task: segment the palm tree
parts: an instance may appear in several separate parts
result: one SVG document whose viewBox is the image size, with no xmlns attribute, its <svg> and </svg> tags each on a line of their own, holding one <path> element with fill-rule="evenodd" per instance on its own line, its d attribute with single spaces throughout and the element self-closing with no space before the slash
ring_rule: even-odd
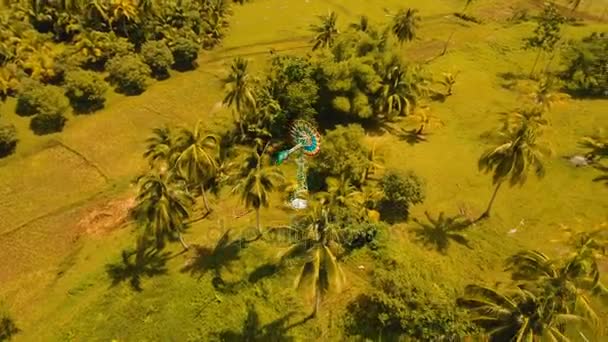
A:
<svg viewBox="0 0 608 342">
<path fill-rule="evenodd" d="M 406 72 L 397 59 L 393 59 L 387 63 L 384 68 L 382 82 L 378 92 L 378 105 L 380 112 L 383 112 L 388 119 L 392 118 L 394 112 L 398 115 L 408 114 L 410 111 L 410 99 L 413 94 L 408 91 L 409 87 L 406 81 Z"/>
<path fill-rule="evenodd" d="M 248 111 L 254 110 L 256 106 L 255 91 L 251 77 L 248 72 L 248 63 L 244 58 L 238 57 L 233 60 L 230 73 L 224 81 L 226 89 L 226 94 L 223 100 L 223 104 L 229 106 L 233 106 L 240 117 L 237 120 L 243 136 L 245 135 L 244 129 L 245 113 Z"/>
<path fill-rule="evenodd" d="M 495 189 L 486 210 L 477 220 L 488 218 L 494 201 L 501 185 L 508 179 L 511 186 L 518 185 L 523 185 L 527 179 L 527 173 L 533 168 L 538 179 L 544 176 L 545 169 L 542 163 L 542 156 L 549 154 L 549 150 L 545 148 L 537 142 L 537 135 L 541 133 L 526 121 L 523 121 L 519 127 L 506 129 L 500 133 L 501 140 L 499 145 L 484 152 L 480 158 L 478 164 L 479 169 L 484 172 L 493 172 L 493 182 Z"/>
<path fill-rule="evenodd" d="M 303 256 L 304 263 L 300 269 L 295 281 L 296 287 L 300 289 L 309 287 L 314 299 L 314 306 L 310 317 L 315 317 L 318 313 L 322 297 L 331 290 L 340 292 L 344 281 L 344 274 L 335 256 L 336 243 L 338 239 L 337 226 L 329 222 L 329 210 L 322 202 L 312 202 L 307 213 L 299 218 L 293 227 L 281 228 L 288 230 L 288 236 L 294 239 L 292 245 L 279 255 L 281 264 L 291 258 Z"/>
<path fill-rule="evenodd" d="M 361 179 L 365 181 L 369 180 L 372 176 L 376 175 L 380 170 L 384 169 L 384 165 L 385 161 L 383 151 L 381 148 L 383 146 L 378 146 L 378 141 L 376 140 L 372 145 L 368 152 L 367 157 L 367 166 Z"/>
<path fill-rule="evenodd" d="M 164 247 L 166 240 L 173 241 L 176 237 L 187 251 L 188 246 L 184 240 L 182 234 L 186 227 L 185 222 L 190 216 L 190 209 L 193 204 L 193 198 L 186 189 L 184 182 L 173 175 L 168 174 L 162 175 L 151 173 L 139 178 L 137 181 L 139 185 L 139 191 L 136 199 L 137 203 L 134 209 L 135 216 L 137 220 L 144 228 L 143 236 L 153 236 L 156 243 L 156 248 L 161 249 Z"/>
<path fill-rule="evenodd" d="M 334 208 L 338 207 L 347 208 L 356 211 L 362 207 L 363 203 L 363 198 L 362 194 L 349 180 L 343 176 L 339 179 L 329 177 L 326 179 L 327 187 L 327 192 L 320 194 L 322 201 L 327 207 L 330 213 L 331 213 Z"/>
<path fill-rule="evenodd" d="M 205 183 L 215 175 L 217 169 L 218 145 L 219 140 L 217 136 L 205 133 L 202 128 L 202 122 L 198 121 L 192 130 L 182 129 L 176 139 L 176 150 L 180 152 L 175 162 L 175 166 L 179 174 L 186 179 L 191 186 L 200 186 L 201 193 L 206 211 L 211 213 L 206 194 Z"/>
<path fill-rule="evenodd" d="M 417 9 L 408 8 L 399 10 L 393 19 L 392 28 L 392 32 L 397 38 L 400 43 L 407 41 L 412 41 L 416 36 L 416 31 L 419 26 L 420 17 L 417 15 L 418 11 Z"/>
<path fill-rule="evenodd" d="M 545 110 L 550 110 L 554 104 L 560 103 L 564 101 L 570 97 L 566 94 L 560 93 L 558 84 L 554 78 L 544 77 L 533 89 L 528 96 L 532 101 L 534 105 L 538 106 Z"/>
<path fill-rule="evenodd" d="M 608 158 L 608 137 L 605 137 L 602 130 L 600 129 L 597 134 L 583 137 L 581 140 L 581 146 L 587 149 L 586 157 L 588 160 L 595 161 L 600 160 L 604 158 Z"/>
<path fill-rule="evenodd" d="M 319 48 L 324 48 L 332 46 L 335 38 L 339 33 L 337 26 L 337 15 L 334 11 L 330 11 L 327 15 L 319 16 L 317 17 L 320 19 L 321 23 L 317 25 L 311 25 L 310 29 L 315 35 L 312 42 L 314 42 L 313 51 Z"/>
<path fill-rule="evenodd" d="M 138 16 L 138 7 L 134 0 L 111 0 L 108 18 L 108 24 L 112 30 L 115 23 L 117 28 L 126 35 L 124 36 L 128 36 L 128 31 L 127 27 L 130 23 L 139 21 Z"/>
<path fill-rule="evenodd" d="M 239 180 L 233 189 L 233 193 L 238 193 L 247 207 L 253 207 L 256 212 L 256 227 L 258 232 L 258 236 L 262 235 L 260 216 L 260 207 L 269 207 L 269 196 L 272 191 L 275 190 L 284 179 L 282 173 L 274 166 L 267 166 L 263 165 L 262 154 L 258 154 L 258 150 L 254 150 L 253 153 L 257 159 L 255 167 L 249 170 L 247 175 Z"/>
<path fill-rule="evenodd" d="M 455 85 L 456 81 L 456 77 L 458 76 L 459 72 L 453 73 L 447 72 L 442 74 L 443 78 L 439 81 L 440 85 L 441 83 L 446 89 L 445 97 L 450 96 L 453 94 L 453 86 Z"/>
<path fill-rule="evenodd" d="M 416 135 L 424 135 L 425 128 L 432 127 L 443 126 L 443 122 L 436 116 L 431 112 L 429 106 L 421 106 L 416 108 L 413 113 L 409 116 L 410 120 L 419 124 L 420 124 L 419 128 L 415 132 Z"/>
<path fill-rule="evenodd" d="M 105 0 L 90 0 L 87 4 L 85 10 L 85 18 L 96 26 L 102 26 L 108 24 L 109 26 L 109 17 L 108 13 L 109 9 Z"/>
<path fill-rule="evenodd" d="M 145 153 L 143 155 L 148 161 L 151 169 L 158 165 L 161 170 L 168 168 L 172 163 L 170 161 L 174 151 L 174 139 L 170 128 L 168 126 L 153 129 L 151 137 L 146 140 L 147 144 Z"/>
<path fill-rule="evenodd" d="M 546 304 L 546 298 L 524 288 L 517 287 L 502 293 L 490 288 L 476 285 L 468 285 L 465 289 L 465 296 L 458 299 L 458 304 L 468 309 L 473 316 L 472 320 L 487 330 L 493 341 L 514 341 L 518 342 L 529 341 L 539 341 L 544 338 L 553 341 L 570 341 L 564 335 L 562 328 L 566 323 L 585 321 L 582 317 L 573 314 L 561 312 L 555 307 Z"/>
</svg>

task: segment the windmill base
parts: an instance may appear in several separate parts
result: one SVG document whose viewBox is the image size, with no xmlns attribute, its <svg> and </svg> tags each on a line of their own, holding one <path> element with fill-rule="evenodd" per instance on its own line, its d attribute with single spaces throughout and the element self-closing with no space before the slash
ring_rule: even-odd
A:
<svg viewBox="0 0 608 342">
<path fill-rule="evenodd" d="M 295 198 L 291 200 L 290 205 L 293 209 L 298 210 L 302 210 L 307 208 L 307 200 L 300 198 Z"/>
</svg>

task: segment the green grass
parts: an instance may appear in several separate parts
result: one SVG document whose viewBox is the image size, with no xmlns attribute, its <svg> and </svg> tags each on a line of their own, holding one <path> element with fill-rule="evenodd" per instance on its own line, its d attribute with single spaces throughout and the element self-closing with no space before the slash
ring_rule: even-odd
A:
<svg viewBox="0 0 608 342">
<path fill-rule="evenodd" d="M 395 0 L 302 1 L 257 0 L 236 10 L 228 36 L 219 49 L 203 53 L 197 71 L 173 74 L 170 79 L 154 83 L 142 96 L 132 97 L 112 94 L 105 109 L 91 116 L 71 117 L 63 133 L 45 137 L 34 136 L 27 127 L 30 120 L 12 114 L 12 101 L 3 109 L 2 119 L 17 124 L 21 141 L 16 155 L 0 161 L 0 260 L 12 260 L 0 265 L 0 298 L 5 298 L 22 331 L 15 341 L 208 341 L 222 331 L 240 331 L 249 301 L 255 304 L 263 326 L 293 311 L 289 324 L 298 324 L 310 309 L 309 301 L 292 290 L 293 268 L 252 283 L 250 276 L 279 252 L 266 243 L 254 244 L 236 254 L 221 254 L 227 265 L 220 270 L 223 280 L 235 284 L 228 294 L 212 287 L 213 270 L 203 274 L 180 271 L 195 252 L 178 255 L 180 246 L 170 246 L 165 275 L 142 279 L 143 292 L 134 292 L 126 280 L 113 286 L 105 267 L 120 262 L 120 251 L 132 245 L 131 227 L 92 237 L 77 223 L 90 212 L 116 196 L 124 196 L 130 179 L 145 168 L 141 155 L 149 130 L 164 123 L 191 124 L 200 119 L 210 128 L 226 127 L 230 122 L 229 112 L 213 109 L 222 98 L 221 79 L 232 56 L 243 55 L 252 60 L 254 70 L 262 71 L 270 49 L 303 54 L 308 48 L 307 27 L 330 9 L 337 11 L 341 28 L 363 12 L 376 22 L 387 21 L 382 8 L 396 9 L 403 2 Z M 515 108 L 520 100 L 516 92 L 502 87 L 503 81 L 498 75 L 505 72 L 526 73 L 531 69 L 533 52 L 521 51 L 522 38 L 530 34 L 535 24 L 525 23 L 512 26 L 491 19 L 509 17 L 508 6 L 495 1 L 475 4 L 468 11 L 487 20 L 483 25 L 464 23 L 448 15 L 463 8 L 461 0 L 433 0 L 417 5 L 423 18 L 418 40 L 402 47 L 404 55 L 423 61 L 440 53 L 444 42 L 453 32 L 448 54 L 433 61 L 428 68 L 437 75 L 444 71 L 460 71 L 453 95 L 443 103 L 431 103 L 431 108 L 446 126 L 432 130 L 428 141 L 412 146 L 389 135 L 379 138 L 387 156 L 387 167 L 413 170 L 427 181 L 427 201 L 413 209 L 412 216 L 422 218 L 424 211 L 454 215 L 463 205 L 476 215 L 484 209 L 492 190 L 490 177 L 477 172 L 477 159 L 486 146 L 482 134 L 498 126 L 500 112 Z M 607 188 L 592 181 L 594 170 L 573 168 L 560 157 L 577 152 L 577 139 L 601 126 L 608 127 L 607 100 L 572 100 L 555 108 L 549 115 L 552 124 L 546 136 L 556 154 L 547 161 L 547 176 L 539 181 L 532 178 L 523 188 L 505 188 L 499 193 L 492 219 L 467 231 L 472 250 L 452 243 L 445 256 L 419 245 L 410 231 L 414 224 L 392 226 L 386 252 L 407 266 L 414 278 L 460 290 L 467 282 L 493 283 L 504 279 L 501 266 L 505 257 L 522 248 L 538 248 L 550 253 L 560 253 L 560 246 L 547 241 L 558 238 L 560 225 L 587 227 L 608 220 Z M 357 253 L 345 261 L 349 287 L 324 303 L 321 319 L 296 325 L 289 333 L 298 340 L 340 340 L 339 319 L 347 303 L 368 286 L 368 273 L 374 266 L 366 252 Z M 235 198 L 225 195 L 212 201 L 217 211 L 210 217 L 193 225 L 186 237 L 190 243 L 212 248 L 225 228 L 241 229 L 253 225 L 253 215 L 235 218 L 242 207 Z M 287 222 L 290 214 L 278 209 L 279 199 L 274 207 L 262 212 L 265 225 Z M 565 27 L 566 36 L 579 37 L 608 26 L 596 23 L 581 27 Z M 55 139 L 82 155 L 55 144 Z M 516 234 L 507 233 L 524 221 Z"/>
</svg>

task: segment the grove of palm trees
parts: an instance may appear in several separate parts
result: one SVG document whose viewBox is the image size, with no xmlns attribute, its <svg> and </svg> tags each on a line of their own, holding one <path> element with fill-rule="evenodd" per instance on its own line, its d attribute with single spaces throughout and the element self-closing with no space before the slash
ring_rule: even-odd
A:
<svg viewBox="0 0 608 342">
<path fill-rule="evenodd" d="M 392 0 L 137 0 L 43 1 L 6 0 L 0 4 L 0 341 L 608 341 L 608 115 L 608 1 L 462 0 L 407 2 Z M 320 152 L 280 159 L 279 154 L 304 148 L 289 135 L 293 122 L 304 122 L 319 131 Z M 307 207 L 295 210 L 290 201 L 304 196 Z"/>
</svg>

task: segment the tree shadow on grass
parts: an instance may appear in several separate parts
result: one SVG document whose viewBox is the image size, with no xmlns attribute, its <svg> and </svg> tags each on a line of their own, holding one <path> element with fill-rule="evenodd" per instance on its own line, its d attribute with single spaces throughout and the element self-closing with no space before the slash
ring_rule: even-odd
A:
<svg viewBox="0 0 608 342">
<path fill-rule="evenodd" d="M 593 167 L 600 171 L 604 173 L 603 174 L 594 178 L 593 181 L 595 182 L 599 182 L 604 183 L 604 185 L 608 186 L 608 166 L 596 165 Z"/>
<path fill-rule="evenodd" d="M 260 281 L 265 278 L 270 277 L 274 275 L 279 272 L 280 268 L 275 264 L 267 263 L 260 266 L 250 273 L 248 279 L 249 282 L 254 284 Z"/>
<path fill-rule="evenodd" d="M 439 253 L 446 254 L 449 245 L 452 241 L 472 249 L 463 231 L 469 227 L 473 222 L 459 215 L 451 217 L 446 217 L 442 211 L 435 220 L 428 212 L 424 212 L 429 223 L 423 223 L 413 218 L 419 227 L 412 229 L 416 235 L 416 240 L 427 246 L 434 247 Z"/>
<path fill-rule="evenodd" d="M 240 259 L 240 253 L 242 249 L 246 247 L 249 242 L 242 238 L 231 240 L 230 235 L 231 230 L 229 228 L 219 239 L 214 248 L 210 248 L 198 245 L 193 245 L 195 255 L 186 266 L 179 270 L 184 273 L 188 272 L 193 276 L 198 276 L 199 279 L 211 270 L 214 274 L 213 283 L 216 288 L 224 283 L 220 275 L 223 268 L 230 268 L 231 263 Z"/>
<path fill-rule="evenodd" d="M 427 137 L 432 134 L 428 133 L 420 133 L 415 129 L 408 130 L 401 128 L 395 132 L 395 136 L 401 140 L 406 141 L 410 145 L 415 145 L 424 142 L 428 141 Z"/>
<path fill-rule="evenodd" d="M 133 289 L 137 291 L 141 291 L 141 280 L 144 276 L 149 278 L 154 276 L 167 274 L 167 270 L 166 263 L 170 256 L 170 252 L 161 252 L 155 249 L 148 249 L 138 258 L 135 251 L 122 251 L 122 260 L 116 263 L 107 265 L 106 271 L 112 281 L 111 286 L 115 286 L 124 281 L 129 281 Z"/>
<path fill-rule="evenodd" d="M 295 327 L 303 324 L 310 320 L 308 317 L 292 324 L 287 324 L 294 315 L 293 311 L 265 325 L 261 324 L 259 316 L 253 304 L 248 304 L 247 312 L 247 316 L 240 331 L 227 330 L 219 332 L 216 336 L 220 341 L 231 342 L 254 341 L 267 342 L 265 341 L 282 342 L 290 342 L 296 340 L 288 334 L 289 330 Z"/>
</svg>

